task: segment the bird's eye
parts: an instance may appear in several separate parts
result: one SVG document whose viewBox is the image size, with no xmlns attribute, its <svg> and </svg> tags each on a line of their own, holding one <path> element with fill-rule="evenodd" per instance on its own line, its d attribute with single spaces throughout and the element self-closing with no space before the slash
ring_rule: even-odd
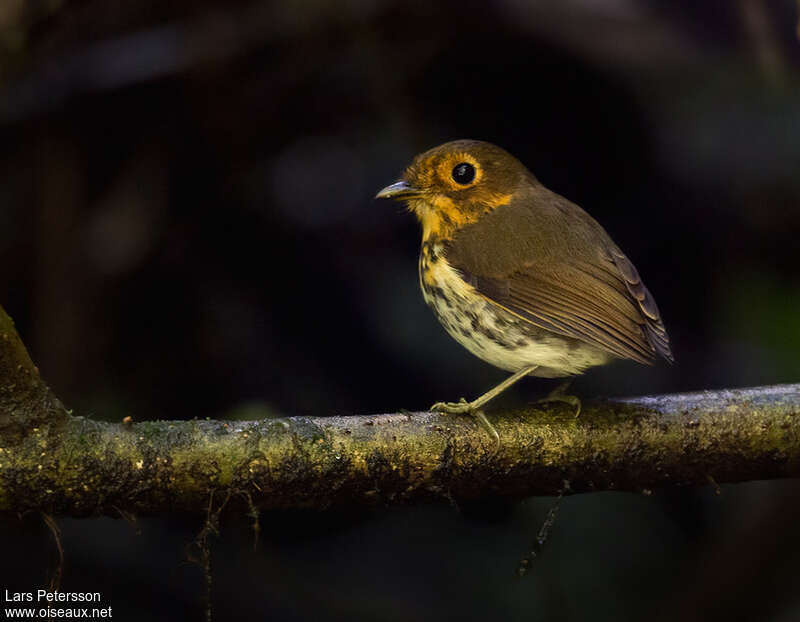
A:
<svg viewBox="0 0 800 622">
<path fill-rule="evenodd" d="M 453 180 L 457 183 L 463 185 L 468 185 L 474 180 L 476 172 L 475 167 L 471 164 L 466 162 L 462 162 L 453 167 L 451 175 Z"/>
</svg>

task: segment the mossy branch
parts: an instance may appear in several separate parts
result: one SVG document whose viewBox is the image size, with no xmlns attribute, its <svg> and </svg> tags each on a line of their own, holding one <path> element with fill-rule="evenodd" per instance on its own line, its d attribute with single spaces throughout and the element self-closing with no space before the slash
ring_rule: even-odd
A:
<svg viewBox="0 0 800 622">
<path fill-rule="evenodd" d="M 0 446 L 17 443 L 30 431 L 40 426 L 65 422 L 68 416 L 66 411 L 39 376 L 38 370 L 31 360 L 25 347 L 16 331 L 12 320 L 0 306 Z"/>
<path fill-rule="evenodd" d="M 800 385 L 791 385 L 600 401 L 587 404 L 577 420 L 568 407 L 528 408 L 490 416 L 503 442 L 498 451 L 489 435 L 470 418 L 424 413 L 319 418 L 301 417 L 255 421 L 164 421 L 112 425 L 66 414 L 42 383 L 8 317 L 0 313 L 0 511 L 41 510 L 53 515 L 142 514 L 180 510 L 206 511 L 212 491 L 241 502 L 242 509 L 346 506 L 406 503 L 438 498 L 471 499 L 492 496 L 520 497 L 561 492 L 568 481 L 570 491 L 621 490 L 645 491 L 658 486 L 733 482 L 800 475 Z"/>
</svg>

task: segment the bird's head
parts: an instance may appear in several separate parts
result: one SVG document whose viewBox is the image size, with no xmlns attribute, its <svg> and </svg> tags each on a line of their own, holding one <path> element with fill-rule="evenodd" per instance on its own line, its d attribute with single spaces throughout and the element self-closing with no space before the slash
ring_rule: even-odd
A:
<svg viewBox="0 0 800 622">
<path fill-rule="evenodd" d="M 459 228 L 477 221 L 481 216 L 509 202 L 524 183 L 535 183 L 535 179 L 519 161 L 501 148 L 486 142 L 471 140 L 458 140 L 443 144 L 418 155 L 404 173 L 401 180 L 381 190 L 375 198 L 388 198 L 405 201 L 410 210 L 415 213 L 423 228 L 423 240 L 432 237 L 450 238 Z"/>
</svg>

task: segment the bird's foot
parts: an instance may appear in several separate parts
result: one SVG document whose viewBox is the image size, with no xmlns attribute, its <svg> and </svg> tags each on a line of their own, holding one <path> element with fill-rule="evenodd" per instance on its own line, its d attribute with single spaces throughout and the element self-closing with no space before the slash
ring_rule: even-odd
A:
<svg viewBox="0 0 800 622">
<path fill-rule="evenodd" d="M 559 385 L 546 396 L 536 401 L 536 403 L 546 403 L 559 402 L 569 404 L 575 408 L 575 419 L 580 415 L 582 406 L 581 401 L 577 396 L 565 394 L 565 392 L 572 381 L 569 380 Z"/>
<path fill-rule="evenodd" d="M 474 402 L 467 402 L 463 397 L 457 402 L 437 402 L 431 408 L 432 411 L 436 411 L 445 414 L 467 414 L 475 418 L 479 423 L 490 435 L 496 442 L 495 453 L 498 451 L 501 445 L 499 434 L 496 429 L 486 416 L 479 404 L 476 405 L 477 400 Z"/>
<path fill-rule="evenodd" d="M 462 397 L 458 402 L 437 402 L 431 406 L 430 410 L 446 414 L 468 414 L 475 410 L 476 408 L 473 403 L 468 402 Z"/>
</svg>

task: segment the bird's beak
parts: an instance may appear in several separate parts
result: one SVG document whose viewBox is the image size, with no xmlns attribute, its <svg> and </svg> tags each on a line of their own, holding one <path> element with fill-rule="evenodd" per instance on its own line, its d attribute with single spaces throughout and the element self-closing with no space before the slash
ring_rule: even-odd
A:
<svg viewBox="0 0 800 622">
<path fill-rule="evenodd" d="M 386 198 L 387 199 L 397 199 L 410 198 L 419 195 L 419 190 L 410 185 L 405 181 L 399 181 L 380 190 L 375 196 L 376 199 Z"/>
</svg>

